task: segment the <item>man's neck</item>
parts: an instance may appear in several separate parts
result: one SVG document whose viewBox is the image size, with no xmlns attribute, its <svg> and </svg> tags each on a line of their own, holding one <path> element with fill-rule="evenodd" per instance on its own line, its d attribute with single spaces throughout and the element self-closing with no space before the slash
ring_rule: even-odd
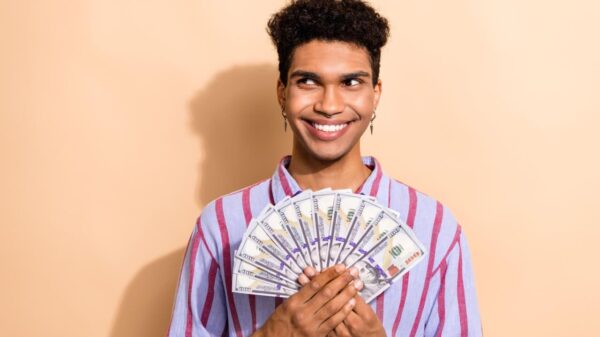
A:
<svg viewBox="0 0 600 337">
<path fill-rule="evenodd" d="M 292 158 L 288 168 L 288 170 L 298 184 L 301 189 L 310 189 L 316 191 L 324 188 L 341 189 L 350 189 L 355 192 L 370 175 L 371 171 L 363 162 L 358 148 L 338 160 L 332 161 L 322 161 L 294 150 L 292 154 Z"/>
</svg>

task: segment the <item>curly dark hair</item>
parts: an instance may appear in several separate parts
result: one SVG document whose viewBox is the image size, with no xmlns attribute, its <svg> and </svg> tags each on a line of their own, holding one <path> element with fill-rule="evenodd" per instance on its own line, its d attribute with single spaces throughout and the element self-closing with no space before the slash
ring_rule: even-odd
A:
<svg viewBox="0 0 600 337">
<path fill-rule="evenodd" d="M 279 60 L 279 78 L 283 84 L 287 86 L 287 76 L 295 48 L 312 40 L 339 41 L 351 43 L 366 49 L 369 54 L 372 71 L 373 86 L 377 83 L 379 75 L 381 48 L 386 44 L 389 34 L 389 28 L 387 19 L 381 16 L 368 4 L 359 0 L 292 0 L 292 2 L 270 18 L 267 29 L 270 36 L 277 49 Z"/>
</svg>

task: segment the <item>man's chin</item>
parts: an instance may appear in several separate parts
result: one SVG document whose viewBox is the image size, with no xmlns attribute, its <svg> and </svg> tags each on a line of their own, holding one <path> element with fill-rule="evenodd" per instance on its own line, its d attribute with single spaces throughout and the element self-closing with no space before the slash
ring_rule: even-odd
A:
<svg viewBox="0 0 600 337">
<path fill-rule="evenodd" d="M 311 151 L 312 157 L 316 160 L 323 163 L 333 163 L 341 160 L 346 156 L 348 155 L 349 151 L 335 150 L 337 151 Z"/>
<path fill-rule="evenodd" d="M 307 144 L 302 142 L 298 142 L 294 144 L 298 151 L 292 151 L 304 156 L 310 161 L 316 161 L 325 164 L 331 164 L 344 159 L 355 149 L 356 145 L 344 144 L 331 144 L 333 143 L 325 144 Z"/>
</svg>

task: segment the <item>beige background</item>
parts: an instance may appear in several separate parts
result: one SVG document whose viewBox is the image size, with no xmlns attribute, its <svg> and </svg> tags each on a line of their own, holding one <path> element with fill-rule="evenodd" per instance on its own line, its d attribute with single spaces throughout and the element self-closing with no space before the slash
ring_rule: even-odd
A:
<svg viewBox="0 0 600 337">
<path fill-rule="evenodd" d="M 268 17 L 283 5 L 283 1 L 140 1 L 125 0 L 1 1 L 0 6 L 0 150 L 2 163 L 0 178 L 0 324 L 3 336 L 120 337 L 163 336 L 169 320 L 172 299 L 183 250 L 201 207 L 214 197 L 270 175 L 278 158 L 288 150 L 290 133 L 284 135 L 275 100 L 276 56 L 264 29 Z M 490 0 L 486 1 L 380 1 L 373 3 L 391 21 L 392 37 L 383 54 L 382 79 L 385 85 L 374 136 L 364 135 L 364 152 L 377 156 L 390 174 L 445 202 L 461 220 L 472 248 L 484 330 L 487 336 L 596 336 L 600 326 L 599 276 L 595 246 L 600 238 L 598 129 L 600 122 L 600 5 L 595 1 Z"/>
</svg>

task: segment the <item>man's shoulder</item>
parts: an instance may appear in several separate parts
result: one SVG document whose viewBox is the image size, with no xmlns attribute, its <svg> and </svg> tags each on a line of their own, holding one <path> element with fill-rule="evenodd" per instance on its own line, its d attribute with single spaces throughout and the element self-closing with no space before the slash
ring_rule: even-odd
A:
<svg viewBox="0 0 600 337">
<path fill-rule="evenodd" d="M 212 200 L 203 207 L 199 219 L 199 223 L 204 223 L 203 227 L 210 231 L 219 230 L 223 230 L 223 227 L 238 227 L 243 224 L 244 228 L 250 220 L 259 214 L 258 213 L 270 201 L 270 179 L 265 179 L 237 190 L 218 197 Z"/>
<path fill-rule="evenodd" d="M 392 179 L 391 186 L 391 195 L 395 195 L 393 208 L 400 212 L 400 215 L 413 230 L 422 243 L 431 251 L 441 258 L 445 253 L 452 248 L 462 234 L 462 229 L 451 210 L 439 200 L 425 193 L 420 191 L 405 183 L 398 180 Z"/>
<path fill-rule="evenodd" d="M 270 190 L 270 179 L 265 179 L 220 196 L 210 201 L 204 208 L 208 208 L 215 207 L 217 203 L 221 203 L 229 210 L 236 210 L 245 202 L 253 203 L 266 198 L 268 202 Z"/>
<path fill-rule="evenodd" d="M 435 223 L 435 217 L 448 217 L 454 219 L 453 214 L 447 206 L 439 200 L 399 180 L 390 177 L 391 181 L 391 194 L 396 197 L 396 205 L 391 205 L 396 207 L 403 206 L 403 210 L 407 218 L 414 216 L 414 221 Z"/>
</svg>

